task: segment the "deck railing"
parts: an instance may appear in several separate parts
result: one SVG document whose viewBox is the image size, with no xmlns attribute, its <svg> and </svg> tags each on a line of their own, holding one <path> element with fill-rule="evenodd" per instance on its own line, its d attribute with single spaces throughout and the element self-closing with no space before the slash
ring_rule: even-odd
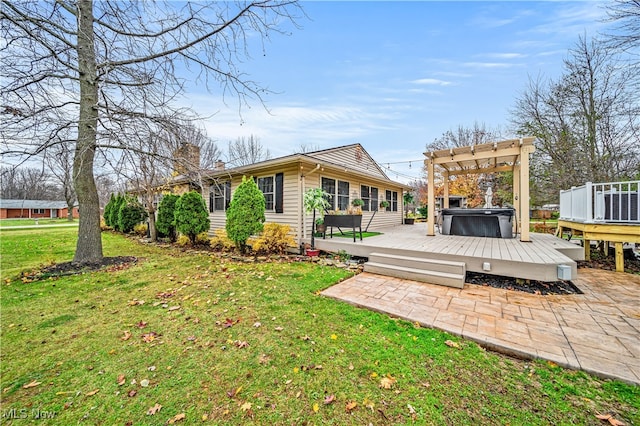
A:
<svg viewBox="0 0 640 426">
<path fill-rule="evenodd" d="M 577 222 L 594 223 L 621 223 L 640 224 L 639 214 L 640 210 L 640 181 L 598 183 L 588 182 L 584 185 L 566 190 L 560 191 L 560 219 Z"/>
</svg>

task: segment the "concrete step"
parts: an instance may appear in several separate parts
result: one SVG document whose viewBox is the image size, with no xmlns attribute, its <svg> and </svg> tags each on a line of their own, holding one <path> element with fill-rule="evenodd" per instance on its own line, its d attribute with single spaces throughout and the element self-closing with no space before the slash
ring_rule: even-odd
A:
<svg viewBox="0 0 640 426">
<path fill-rule="evenodd" d="M 383 253 L 370 253 L 369 260 L 364 266 L 364 271 L 372 273 L 423 282 L 459 288 L 463 288 L 465 279 L 466 270 L 466 266 L 464 262 L 460 262 L 414 257 Z"/>
<path fill-rule="evenodd" d="M 466 271 L 466 266 L 464 262 L 444 260 L 440 259 L 433 259 L 418 257 L 395 254 L 374 252 L 368 256 L 370 262 L 422 270 L 427 270 L 431 271 L 465 275 Z"/>
</svg>

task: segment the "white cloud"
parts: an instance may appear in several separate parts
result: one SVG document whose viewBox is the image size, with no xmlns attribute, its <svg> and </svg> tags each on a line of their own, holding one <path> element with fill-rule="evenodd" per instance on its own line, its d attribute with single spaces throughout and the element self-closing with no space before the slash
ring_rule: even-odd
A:
<svg viewBox="0 0 640 426">
<path fill-rule="evenodd" d="M 424 78 L 420 79 L 412 80 L 411 83 L 421 85 L 428 85 L 445 86 L 449 86 L 454 84 L 453 82 L 438 79 L 430 78 Z"/>
</svg>

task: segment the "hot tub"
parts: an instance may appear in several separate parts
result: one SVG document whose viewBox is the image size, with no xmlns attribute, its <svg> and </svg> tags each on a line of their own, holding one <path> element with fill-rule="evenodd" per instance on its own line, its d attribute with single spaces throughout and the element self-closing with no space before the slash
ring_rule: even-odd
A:
<svg viewBox="0 0 640 426">
<path fill-rule="evenodd" d="M 442 218 L 442 235 L 453 235 L 487 237 L 500 238 L 514 238 L 512 222 L 516 210 L 512 208 L 487 208 L 477 209 L 455 208 L 447 208 L 441 210 Z"/>
</svg>

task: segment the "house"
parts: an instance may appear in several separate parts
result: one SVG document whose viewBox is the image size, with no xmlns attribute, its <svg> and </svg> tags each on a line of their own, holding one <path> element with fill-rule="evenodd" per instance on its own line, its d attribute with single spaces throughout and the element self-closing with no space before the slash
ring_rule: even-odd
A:
<svg viewBox="0 0 640 426">
<path fill-rule="evenodd" d="M 32 219 L 55 218 L 66 218 L 68 214 L 68 207 L 65 201 L 36 200 L 6 199 L 0 199 L 0 219 L 27 218 Z M 74 218 L 79 218 L 78 206 L 74 205 L 72 213 Z"/>
<path fill-rule="evenodd" d="M 225 229 L 226 209 L 229 205 L 233 192 L 242 181 L 243 176 L 253 177 L 266 198 L 266 222 L 289 225 L 298 245 L 310 236 L 313 228 L 312 215 L 305 213 L 302 202 L 303 194 L 307 189 L 320 187 L 330 194 L 331 210 L 347 210 L 352 200 L 360 199 L 364 200 L 362 226 L 371 230 L 385 226 L 402 224 L 403 216 L 402 196 L 404 191 L 411 190 L 409 186 L 391 180 L 359 143 L 307 153 L 299 153 L 267 160 L 241 167 L 225 168 L 223 164 L 217 164 L 216 169 L 203 174 L 202 194 L 206 201 L 210 217 L 210 230 Z M 185 190 L 194 183 L 180 175 L 173 181 L 174 191 L 179 188 Z M 389 201 L 389 208 L 380 208 L 380 201 Z"/>
</svg>

